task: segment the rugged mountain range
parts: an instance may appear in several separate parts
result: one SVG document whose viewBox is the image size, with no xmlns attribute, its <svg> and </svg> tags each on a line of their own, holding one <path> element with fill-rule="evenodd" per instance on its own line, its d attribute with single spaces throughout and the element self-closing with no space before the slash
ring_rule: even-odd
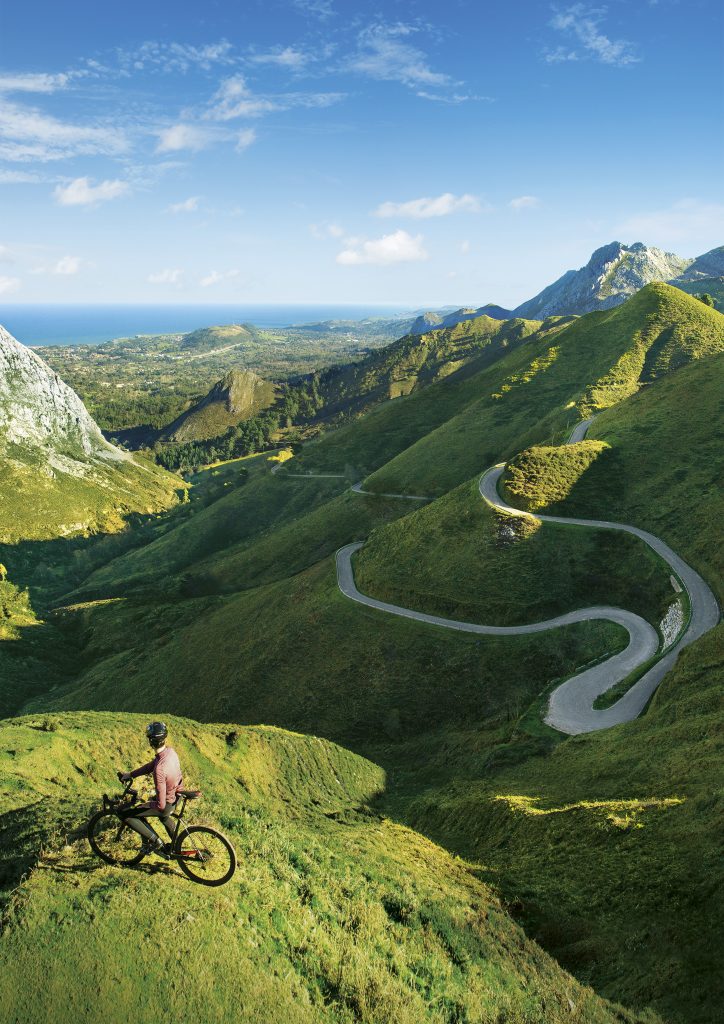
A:
<svg viewBox="0 0 724 1024">
<path fill-rule="evenodd" d="M 123 515 L 132 511 L 155 512 L 174 503 L 178 480 L 154 465 L 138 460 L 107 442 L 77 394 L 36 354 L 0 327 L 0 540 L 7 542 L 19 537 L 40 537 L 76 533 L 121 524 Z"/>
<path fill-rule="evenodd" d="M 490 303 L 475 310 L 464 308 L 446 316 L 438 312 L 428 312 L 418 317 L 410 329 L 410 334 L 421 334 L 438 327 L 446 327 L 480 315 L 486 315 L 499 319 L 514 317 L 529 319 L 542 319 L 554 315 L 578 315 L 619 305 L 647 284 L 657 281 L 670 283 L 692 292 L 691 282 L 696 282 L 696 290 L 710 290 L 718 296 L 724 274 L 724 247 L 716 248 L 692 261 L 638 242 L 628 246 L 615 241 L 596 250 L 586 265 L 578 270 L 569 270 L 535 296 L 511 310 Z"/>
</svg>

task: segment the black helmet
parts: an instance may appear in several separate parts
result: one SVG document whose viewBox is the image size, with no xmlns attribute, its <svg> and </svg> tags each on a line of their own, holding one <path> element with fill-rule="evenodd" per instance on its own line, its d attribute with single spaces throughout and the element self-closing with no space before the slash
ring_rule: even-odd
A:
<svg viewBox="0 0 724 1024">
<path fill-rule="evenodd" d="M 160 747 L 165 741 L 169 732 L 165 722 L 155 721 L 148 724 L 146 728 L 146 734 L 150 744 L 154 747 Z"/>
</svg>

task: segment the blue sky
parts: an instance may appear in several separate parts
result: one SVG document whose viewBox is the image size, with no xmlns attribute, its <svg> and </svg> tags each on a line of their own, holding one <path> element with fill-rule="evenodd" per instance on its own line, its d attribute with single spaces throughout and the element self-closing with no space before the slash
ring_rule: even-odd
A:
<svg viewBox="0 0 724 1024">
<path fill-rule="evenodd" d="M 0 12 L 0 302 L 382 302 L 421 306 L 496 303 L 515 305 L 613 239 L 642 241 L 691 257 L 724 242 L 722 134 L 721 5 L 710 0 L 613 0 L 605 5 L 464 0 L 357 3 L 344 0 L 227 0 L 57 4 L 28 1 Z"/>
</svg>

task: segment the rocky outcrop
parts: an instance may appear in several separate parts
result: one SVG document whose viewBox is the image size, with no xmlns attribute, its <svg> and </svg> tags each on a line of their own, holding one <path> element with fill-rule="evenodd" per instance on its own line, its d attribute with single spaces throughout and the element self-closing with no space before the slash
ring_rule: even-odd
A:
<svg viewBox="0 0 724 1024">
<path fill-rule="evenodd" d="M 534 297 L 518 306 L 513 312 L 514 316 L 529 319 L 543 319 L 548 316 L 574 314 L 579 315 L 620 305 L 647 284 L 657 281 L 666 282 L 686 271 L 692 261 L 638 242 L 628 246 L 616 241 L 594 251 L 587 265 L 575 271 L 568 271 L 557 280 Z"/>
<path fill-rule="evenodd" d="M 494 304 L 488 304 L 478 308 L 462 308 L 444 316 L 434 312 L 427 312 L 416 319 L 409 331 L 409 335 L 422 335 L 431 330 L 450 327 L 462 322 L 484 316 L 499 320 L 509 319 L 513 315 L 511 311 Z"/>
<path fill-rule="evenodd" d="M 676 284 L 680 282 L 691 282 L 708 278 L 724 278 L 724 245 L 711 250 L 695 259 L 677 278 L 673 279 L 670 283 Z"/>
<path fill-rule="evenodd" d="M 0 325 L 0 458 L 12 448 L 30 450 L 44 458 L 51 465 L 60 464 L 66 473 L 75 461 L 82 464 L 98 460 L 110 462 L 128 459 L 126 454 L 108 443 L 76 393 L 34 352 L 19 342 Z"/>
<path fill-rule="evenodd" d="M 274 404 L 276 397 L 275 385 L 249 370 L 232 370 L 221 380 L 217 382 L 206 396 L 162 431 L 161 441 L 185 442 L 212 438 L 221 435 L 229 428 L 249 419 Z"/>
</svg>

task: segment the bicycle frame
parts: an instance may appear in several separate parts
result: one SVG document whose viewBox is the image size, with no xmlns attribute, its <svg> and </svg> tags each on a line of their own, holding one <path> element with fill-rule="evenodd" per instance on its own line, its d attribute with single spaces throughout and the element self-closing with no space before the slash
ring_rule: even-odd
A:
<svg viewBox="0 0 724 1024">
<path fill-rule="evenodd" d="M 123 825 L 125 816 L 133 816 L 120 813 L 130 811 L 139 799 L 138 792 L 132 788 L 132 780 L 128 780 L 120 798 L 113 798 L 103 793 L 103 808 L 116 815 Z M 181 826 L 185 824 L 183 817 L 188 799 L 187 794 L 182 794 L 176 802 L 181 803 L 180 807 L 175 806 L 171 816 L 177 821 L 173 834 L 169 836 L 169 841 L 172 848 L 175 843 Z M 188 851 L 195 854 L 199 855 L 199 851 Z M 126 797 L 131 797 L 130 802 L 126 802 Z M 155 831 L 147 820 L 148 827 Z M 180 856 L 175 853 L 170 856 Z"/>
</svg>

